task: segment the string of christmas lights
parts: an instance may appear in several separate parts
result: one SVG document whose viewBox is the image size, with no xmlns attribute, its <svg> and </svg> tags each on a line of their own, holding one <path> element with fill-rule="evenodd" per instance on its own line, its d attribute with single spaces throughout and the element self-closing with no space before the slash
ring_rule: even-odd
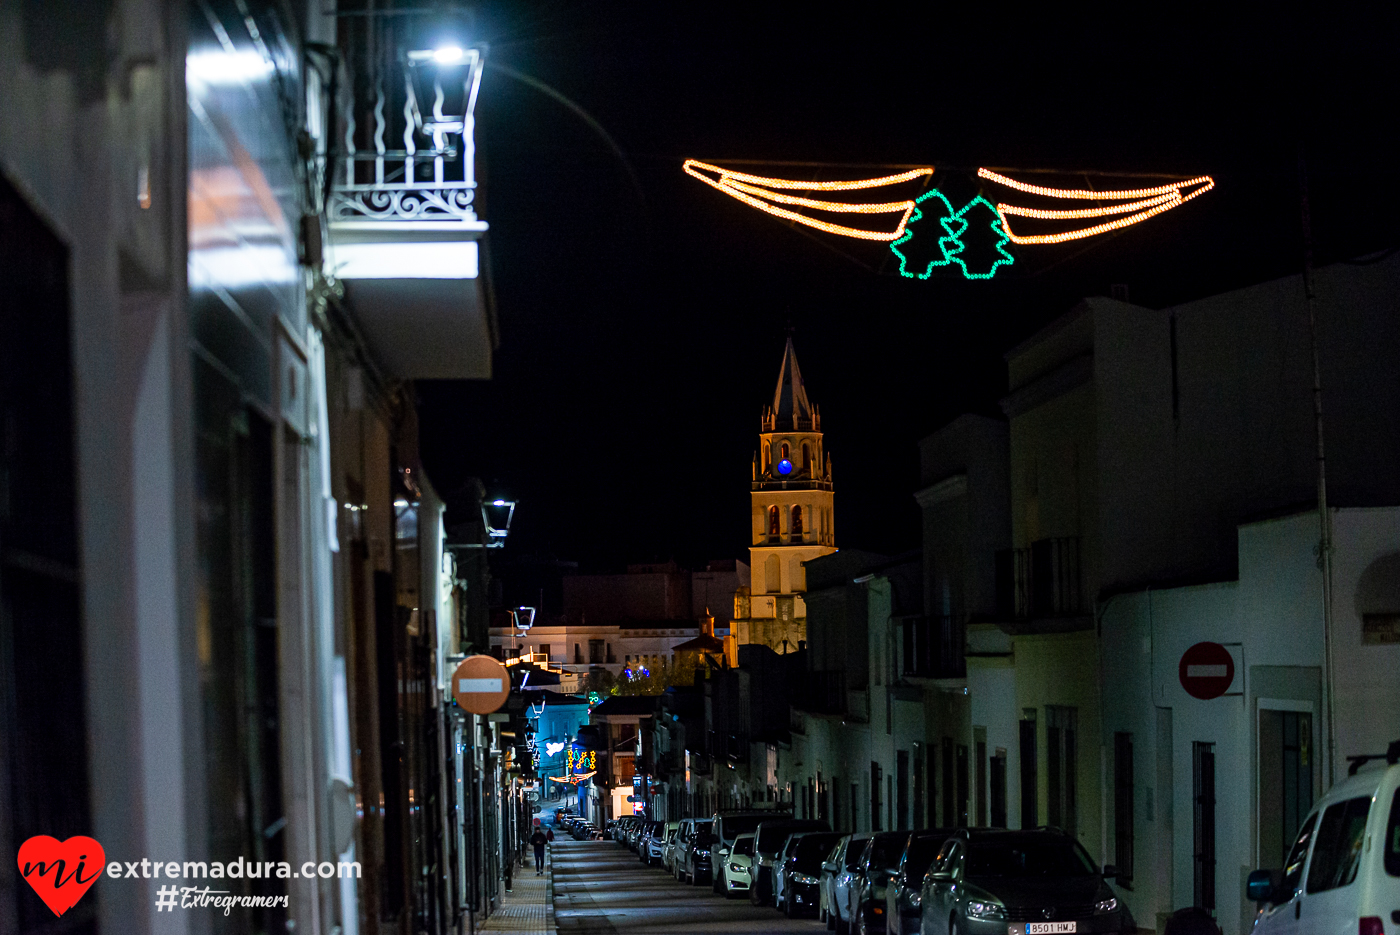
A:
<svg viewBox="0 0 1400 935">
<path fill-rule="evenodd" d="M 682 166 L 686 173 L 742 202 L 772 215 L 829 233 L 872 241 L 892 241 L 902 236 L 915 205 L 913 199 L 881 203 L 855 203 L 826 201 L 782 194 L 783 190 L 828 191 L 856 191 L 893 185 L 931 176 L 935 170 L 930 166 L 872 179 L 814 182 L 774 178 L 733 171 L 688 158 Z M 829 222 L 777 206 L 779 203 L 838 213 L 881 214 L 899 214 L 900 218 L 893 231 L 872 230 Z"/>
</svg>

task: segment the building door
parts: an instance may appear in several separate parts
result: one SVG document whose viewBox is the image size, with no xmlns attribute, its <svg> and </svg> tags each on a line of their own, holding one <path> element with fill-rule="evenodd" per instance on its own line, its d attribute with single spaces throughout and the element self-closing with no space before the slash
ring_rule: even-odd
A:
<svg viewBox="0 0 1400 935">
<path fill-rule="evenodd" d="M 1020 799 L 1020 826 L 1024 829 L 1036 828 L 1039 824 L 1038 812 L 1037 739 L 1035 709 L 1026 709 L 1025 716 L 1019 723 Z"/>
<path fill-rule="evenodd" d="M 1259 772 L 1258 821 L 1258 866 L 1277 867 L 1281 866 L 1314 799 L 1313 788 L 1312 716 L 1310 712 L 1261 709 L 1258 713 L 1258 768 Z"/>
<path fill-rule="evenodd" d="M 989 818 L 990 826 L 996 828 L 1004 828 L 1008 827 L 1007 804 L 1007 753 L 1005 748 L 996 748 L 995 754 L 990 761 L 990 784 L 989 797 L 990 811 Z"/>
<path fill-rule="evenodd" d="M 1212 911 L 1216 908 L 1216 824 L 1215 809 L 1216 805 L 1214 743 L 1194 742 L 1193 747 L 1193 822 L 1194 858 L 1193 905 Z"/>
<path fill-rule="evenodd" d="M 1073 837 L 1077 832 L 1077 710 L 1073 707 L 1047 706 L 1047 735 L 1048 823 L 1065 831 Z"/>
<path fill-rule="evenodd" d="M 908 828 L 909 810 L 909 753 L 900 749 L 897 753 L 896 791 L 896 820 L 893 826 L 898 829 Z"/>
<path fill-rule="evenodd" d="M 28 837 L 43 834 L 63 839 L 93 833 L 89 804 L 88 731 L 85 709 L 83 623 L 68 276 L 68 249 L 0 176 L 0 794 L 0 854 L 0 862 L 14 882 L 0 887 L 0 931 L 69 933 L 95 931 L 95 901 L 89 897 L 58 918 L 17 875 L 17 849 Z"/>
</svg>

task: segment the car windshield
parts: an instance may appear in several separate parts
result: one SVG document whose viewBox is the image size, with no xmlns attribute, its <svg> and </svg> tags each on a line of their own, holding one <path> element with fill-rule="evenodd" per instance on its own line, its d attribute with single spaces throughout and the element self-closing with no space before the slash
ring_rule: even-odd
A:
<svg viewBox="0 0 1400 935">
<path fill-rule="evenodd" d="M 966 876 L 973 879 L 984 877 L 1061 877 L 1088 876 L 1097 873 L 1094 864 L 1078 843 L 1069 838 L 1045 833 L 1011 834 L 969 842 Z"/>
<path fill-rule="evenodd" d="M 833 845 L 842 836 L 834 833 L 813 833 L 805 835 L 799 839 L 795 850 L 792 855 L 798 867 L 817 868 L 823 862 L 830 853 Z"/>
<path fill-rule="evenodd" d="M 906 872 L 910 881 L 919 881 L 925 875 L 947 839 L 940 836 L 916 837 L 911 843 L 904 859 Z"/>
<path fill-rule="evenodd" d="M 754 850 L 754 839 L 752 835 L 745 835 L 737 838 L 734 843 L 733 854 L 752 857 Z"/>
<path fill-rule="evenodd" d="M 709 833 L 711 829 L 711 821 L 707 820 L 702 821 L 695 821 L 692 832 L 692 836 L 697 836 L 701 834 Z"/>
<path fill-rule="evenodd" d="M 900 861 L 908 838 L 907 834 L 894 833 L 877 835 L 873 840 L 870 858 L 870 866 L 877 869 L 895 869 Z"/>
<path fill-rule="evenodd" d="M 723 816 L 719 819 L 721 836 L 728 840 L 732 840 L 742 834 L 751 834 L 756 830 L 759 823 L 765 820 L 771 820 L 771 816 L 759 815 L 754 815 L 742 816 Z"/>
<path fill-rule="evenodd" d="M 804 831 L 828 831 L 829 827 L 826 822 L 814 820 L 800 820 L 796 821 L 775 822 L 765 823 L 758 829 L 756 850 L 763 853 L 775 853 L 792 833 Z"/>
</svg>

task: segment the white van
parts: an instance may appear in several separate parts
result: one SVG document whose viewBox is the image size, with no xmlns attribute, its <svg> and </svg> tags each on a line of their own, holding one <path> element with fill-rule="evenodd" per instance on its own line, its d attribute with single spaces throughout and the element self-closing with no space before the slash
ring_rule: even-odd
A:
<svg viewBox="0 0 1400 935">
<path fill-rule="evenodd" d="M 1395 741 L 1384 757 L 1353 758 L 1350 777 L 1336 785 L 1316 804 L 1303 823 L 1282 870 L 1260 870 L 1250 874 L 1247 885 L 1249 898 L 1259 904 L 1253 930 L 1254 935 L 1393 935 L 1400 933 L 1400 741 Z M 1368 761 L 1385 760 L 1383 768 Z"/>
</svg>

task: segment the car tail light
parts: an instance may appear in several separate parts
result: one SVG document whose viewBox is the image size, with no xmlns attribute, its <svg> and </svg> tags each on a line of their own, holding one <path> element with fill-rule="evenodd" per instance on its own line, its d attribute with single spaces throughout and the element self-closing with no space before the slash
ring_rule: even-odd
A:
<svg viewBox="0 0 1400 935">
<path fill-rule="evenodd" d="M 1362 917 L 1359 921 L 1359 935 L 1384 935 L 1384 926 L 1381 918 L 1376 916 Z"/>
</svg>

